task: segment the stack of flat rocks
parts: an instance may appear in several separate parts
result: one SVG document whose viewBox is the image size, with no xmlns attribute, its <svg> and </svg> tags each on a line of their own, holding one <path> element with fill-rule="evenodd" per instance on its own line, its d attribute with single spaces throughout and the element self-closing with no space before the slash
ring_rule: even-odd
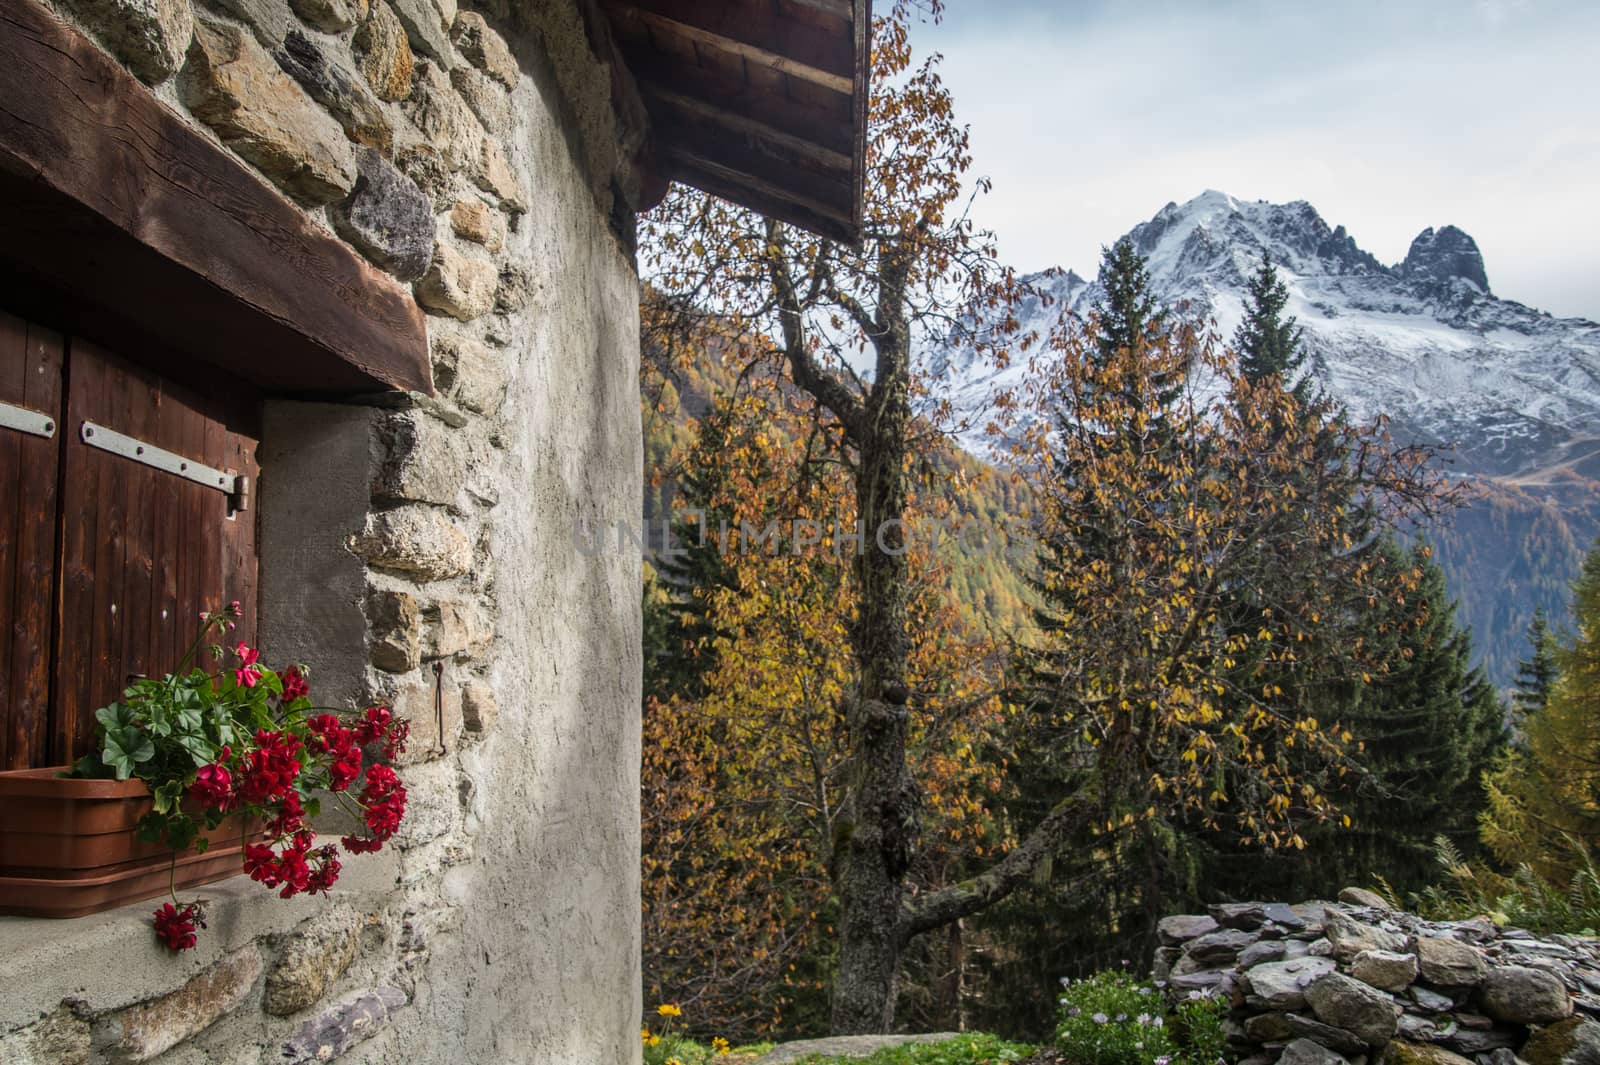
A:
<svg viewBox="0 0 1600 1065">
<path fill-rule="evenodd" d="M 1154 976 L 1175 999 L 1197 994 L 1220 996 L 1232 1004 L 1228 1037 L 1245 1065 L 1600 1065 L 1600 940 L 1586 936 L 1542 936 L 1498 927 L 1486 917 L 1454 922 L 1430 921 L 1390 908 L 1378 894 L 1347 887 L 1336 902 L 1218 904 L 1205 915 L 1178 915 L 1161 920 Z"/>
</svg>

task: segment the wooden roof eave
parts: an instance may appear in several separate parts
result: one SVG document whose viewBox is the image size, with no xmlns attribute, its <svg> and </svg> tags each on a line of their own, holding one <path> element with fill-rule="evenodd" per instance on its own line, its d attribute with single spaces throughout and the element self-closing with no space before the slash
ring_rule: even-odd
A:
<svg viewBox="0 0 1600 1065">
<path fill-rule="evenodd" d="M 862 237 L 867 101 L 870 82 L 870 0 L 780 0 L 761 0 L 708 5 L 690 0 L 601 0 L 651 116 L 652 151 L 664 175 L 826 237 L 856 246 Z M 813 24 L 808 16 L 794 17 L 795 6 L 824 15 Z"/>
</svg>

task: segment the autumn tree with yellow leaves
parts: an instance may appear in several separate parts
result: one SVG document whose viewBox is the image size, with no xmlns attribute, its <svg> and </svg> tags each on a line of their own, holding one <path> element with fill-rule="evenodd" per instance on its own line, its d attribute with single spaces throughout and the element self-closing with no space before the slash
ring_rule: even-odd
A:
<svg viewBox="0 0 1600 1065">
<path fill-rule="evenodd" d="M 827 895 L 837 947 L 829 1024 L 838 1034 L 889 1030 L 907 945 L 1005 899 L 1059 852 L 1093 852 L 1161 811 L 1239 825 L 1254 842 L 1294 846 L 1298 820 L 1333 815 L 1321 782 L 1351 746 L 1336 726 L 1296 712 L 1292 687 L 1252 669 L 1259 662 L 1312 683 L 1314 662 L 1359 668 L 1362 648 L 1330 648 L 1337 622 L 1365 573 L 1363 533 L 1350 512 L 1426 497 L 1421 458 L 1329 417 L 1308 425 L 1280 389 L 1252 391 L 1220 353 L 1192 333 L 1168 334 L 1087 364 L 1071 329 L 1052 339 L 1045 389 L 1093 386 L 1096 408 L 1083 408 L 1081 453 L 1041 446 L 1024 474 L 1046 473 L 1062 504 L 1046 508 L 1046 529 L 1070 559 L 1070 498 L 1092 499 L 1103 515 L 1126 508 L 1112 555 L 1080 558 L 1076 609 L 1050 645 L 1061 703 L 1030 724 L 1075 738 L 1062 751 L 1089 759 L 1102 786 L 1062 789 L 1002 854 L 967 852 L 959 879 L 928 878 L 943 797 L 960 793 L 936 780 L 942 758 L 967 758 L 947 722 L 982 731 L 970 715 L 993 702 L 980 683 L 951 683 L 917 650 L 941 632 L 946 614 L 925 612 L 920 583 L 933 556 L 916 552 L 917 473 L 957 414 L 930 392 L 918 354 L 929 339 L 955 343 L 994 363 L 1028 357 L 1032 338 L 1019 334 L 1015 309 L 1030 289 L 997 261 L 993 241 L 965 216 L 969 142 L 932 60 L 914 64 L 907 35 L 913 9 L 901 2 L 875 20 L 863 244 L 847 247 L 681 187 L 640 223 L 642 271 L 668 313 L 645 326 L 684 336 L 683 319 L 712 324 L 726 348 L 749 350 L 783 378 L 783 398 L 803 401 L 805 467 L 832 470 L 823 480 L 763 475 L 728 505 L 777 507 L 786 522 L 806 517 L 822 496 L 770 494 L 771 484 L 837 485 L 852 533 L 843 570 L 821 577 L 802 560 L 742 555 L 715 608 L 722 628 L 705 700 L 657 709 L 663 743 L 693 736 L 694 757 L 647 772 L 646 817 L 680 821 L 684 835 L 656 834 L 672 848 L 718 815 L 747 858 L 762 838 L 773 869 L 748 880 L 737 855 L 683 849 L 646 858 L 678 871 L 720 867 L 741 899 L 770 884 L 769 904 L 803 867 L 816 877 L 792 915 Z M 1159 444 L 1127 452 L 1095 443 L 1096 425 L 1128 424 L 1148 438 L 1153 412 L 1107 406 L 1138 396 L 1152 357 L 1183 358 L 1159 382 L 1163 394 L 1179 389 L 1194 365 L 1221 376 L 1243 402 L 1177 410 Z M 1221 604 L 1253 579 L 1251 565 L 1285 574 L 1252 631 L 1231 631 Z M 696 774 L 725 797 L 687 789 L 652 810 L 651 780 L 675 785 Z M 1354 479 L 1359 496 L 1324 497 L 1322 472 Z M 749 911 L 752 928 L 788 929 L 777 910 Z M 672 882 L 691 894 L 720 889 L 673 873 Z M 976 823 L 984 811 L 952 808 L 949 824 Z M 1310 560 L 1333 567 L 1328 582 L 1309 581 Z M 944 629 L 945 663 L 967 634 Z"/>
<path fill-rule="evenodd" d="M 831 887 L 834 841 L 848 813 L 847 699 L 855 674 L 844 604 L 852 597 L 854 545 L 840 536 L 856 529 L 849 472 L 816 447 L 814 404 L 760 376 L 717 401 L 701 420 L 679 471 L 680 497 L 673 554 L 658 560 L 666 597 L 647 612 L 680 659 L 652 673 L 680 681 L 660 687 L 644 706 L 643 818 L 644 974 L 648 997 L 684 1003 L 723 1031 L 749 1035 L 815 1012 L 828 976 L 816 970 L 838 914 Z M 920 845 L 909 879 L 921 888 L 939 888 L 954 870 L 1004 845 L 984 816 L 982 798 L 998 788 L 999 767 L 980 756 L 999 723 L 998 677 L 1004 657 L 961 617 L 932 535 L 908 544 L 908 668 L 920 680 L 921 700 L 907 738 L 907 761 L 920 783 Z M 908 521 L 942 520 L 944 505 L 911 494 Z"/>
</svg>

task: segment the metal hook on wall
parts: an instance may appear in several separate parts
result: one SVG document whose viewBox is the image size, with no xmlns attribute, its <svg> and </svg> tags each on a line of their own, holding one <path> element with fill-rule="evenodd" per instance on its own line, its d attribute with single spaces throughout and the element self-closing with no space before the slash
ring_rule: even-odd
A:
<svg viewBox="0 0 1600 1065">
<path fill-rule="evenodd" d="M 435 675 L 435 706 L 438 747 L 438 753 L 442 755 L 448 753 L 445 741 L 445 733 L 443 695 L 444 660 L 434 661 L 432 669 Z"/>
</svg>

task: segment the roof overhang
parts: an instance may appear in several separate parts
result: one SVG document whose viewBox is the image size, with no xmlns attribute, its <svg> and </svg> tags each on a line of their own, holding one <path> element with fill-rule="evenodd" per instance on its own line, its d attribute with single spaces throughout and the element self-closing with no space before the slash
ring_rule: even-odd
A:
<svg viewBox="0 0 1600 1065">
<path fill-rule="evenodd" d="M 631 72 L 650 119 L 652 153 L 660 177 L 681 182 L 826 237 L 856 245 L 861 239 L 871 16 L 869 0 L 600 0 L 618 50 Z"/>
</svg>

